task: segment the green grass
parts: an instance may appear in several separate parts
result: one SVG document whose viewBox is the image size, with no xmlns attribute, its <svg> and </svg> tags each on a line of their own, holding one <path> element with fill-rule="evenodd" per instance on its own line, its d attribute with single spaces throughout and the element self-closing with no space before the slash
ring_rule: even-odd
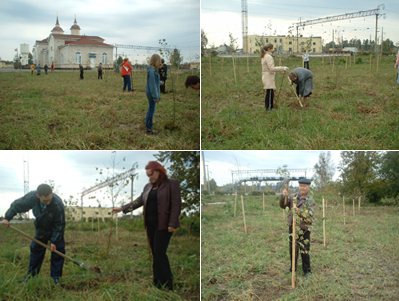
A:
<svg viewBox="0 0 399 301">
<path fill-rule="evenodd" d="M 161 96 L 161 101 L 157 104 L 154 119 L 154 129 L 160 131 L 160 135 L 147 135 L 144 122 L 148 107 L 148 101 L 145 93 L 146 71 L 133 72 L 133 86 L 136 91 L 132 93 L 122 92 L 123 81 L 120 75 L 113 72 L 106 72 L 104 80 L 97 80 L 97 72 L 84 72 L 84 80 L 79 80 L 79 72 L 59 72 L 38 75 L 27 72 L 12 72 L 0 73 L 0 149 L 77 149 L 81 150 L 96 149 L 199 149 L 200 141 L 200 102 L 197 91 L 183 87 L 187 73 L 175 74 L 175 101 L 176 105 L 175 120 L 173 125 L 174 106 L 171 73 L 166 83 L 166 94 Z"/>
<path fill-rule="evenodd" d="M 199 218 L 194 218 L 193 232 L 189 233 L 190 218 L 182 220 L 182 225 L 172 237 L 167 252 L 174 277 L 174 286 L 175 292 L 160 291 L 152 286 L 152 269 L 151 252 L 149 248 L 142 220 L 123 220 L 118 223 L 118 240 L 116 240 L 115 222 L 112 228 L 111 242 L 107 262 L 107 249 L 111 226 L 110 221 L 104 224 L 100 223 L 100 239 L 97 230 L 97 223 L 94 223 L 93 233 L 91 222 L 85 223 L 78 223 L 68 222 L 65 234 L 66 254 L 78 262 L 87 264 L 92 267 L 99 267 L 104 275 L 97 275 L 66 260 L 60 285 L 55 286 L 50 278 L 50 253 L 47 251 L 39 276 L 33 279 L 26 284 L 22 284 L 16 281 L 25 278 L 29 263 L 30 241 L 12 230 L 0 227 L 1 244 L 0 251 L 0 300 L 121 300 L 200 300 L 200 271 Z M 34 223 L 14 224 L 14 226 L 29 234 L 34 235 Z"/>
<path fill-rule="evenodd" d="M 299 258 L 295 289 L 291 289 L 291 275 L 283 274 L 290 266 L 288 242 L 288 228 L 276 196 L 265 196 L 265 212 L 262 211 L 262 196 L 244 196 L 246 219 L 248 234 L 244 234 L 243 220 L 240 195 L 237 199 L 237 212 L 234 218 L 234 196 L 216 196 L 208 197 L 203 201 L 201 221 L 201 283 L 203 300 L 399 300 L 399 255 L 397 251 L 399 233 L 398 206 L 378 207 L 368 205 L 362 206 L 359 216 L 357 206 L 355 218 L 352 209 L 352 200 L 348 200 L 346 207 L 346 226 L 343 225 L 342 208 L 342 200 L 329 200 L 326 212 L 326 248 L 323 244 L 323 234 L 321 200 L 322 196 L 316 195 L 315 229 L 311 233 L 310 257 L 312 270 L 312 275 L 306 279 L 302 271 L 302 262 Z M 226 202 L 223 204 L 209 204 L 216 202 Z"/>
<path fill-rule="evenodd" d="M 338 59 L 330 64 L 328 57 L 323 58 L 311 58 L 310 69 L 314 75 L 314 87 L 313 94 L 308 102 L 309 108 L 301 109 L 287 78 L 288 73 L 276 73 L 275 101 L 277 109 L 270 112 L 265 111 L 264 102 L 265 94 L 261 78 L 260 58 L 249 58 L 249 72 L 247 72 L 247 58 L 237 58 L 237 84 L 234 80 L 231 58 L 213 58 L 211 67 L 212 75 L 210 76 L 209 58 L 202 58 L 201 119 L 202 149 L 367 149 L 397 149 L 399 145 L 399 122 L 397 117 L 399 110 L 397 99 L 399 86 L 396 82 L 396 73 L 393 67 L 393 57 L 383 57 L 376 73 L 376 60 L 373 56 L 372 74 L 370 79 L 370 57 L 364 55 L 362 64 L 357 64 L 347 65 Z M 285 57 L 281 59 L 281 65 L 294 69 L 302 64 L 300 58 Z M 275 57 L 275 66 L 280 65 L 279 58 Z"/>
</svg>

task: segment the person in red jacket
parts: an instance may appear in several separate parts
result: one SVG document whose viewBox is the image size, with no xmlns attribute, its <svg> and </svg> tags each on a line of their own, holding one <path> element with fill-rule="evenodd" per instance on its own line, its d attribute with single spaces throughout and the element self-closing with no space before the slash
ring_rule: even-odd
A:
<svg viewBox="0 0 399 301">
<path fill-rule="evenodd" d="M 129 64 L 128 59 L 129 58 L 125 58 L 123 63 L 122 64 L 122 69 L 121 76 L 123 77 L 124 81 L 123 91 L 126 91 L 126 85 L 128 88 L 128 92 L 134 91 L 131 86 L 131 74 L 132 66 Z"/>
<path fill-rule="evenodd" d="M 145 168 L 149 183 L 145 186 L 141 195 L 134 201 L 123 206 L 113 208 L 112 215 L 122 211 L 126 214 L 140 207 L 143 207 L 144 222 L 153 255 L 153 284 L 160 289 L 166 288 L 173 291 L 173 278 L 168 258 L 166 252 L 173 233 L 180 225 L 179 218 L 181 211 L 181 199 L 180 184 L 176 179 L 168 178 L 165 168 L 159 163 L 155 161 L 150 161 Z"/>
</svg>

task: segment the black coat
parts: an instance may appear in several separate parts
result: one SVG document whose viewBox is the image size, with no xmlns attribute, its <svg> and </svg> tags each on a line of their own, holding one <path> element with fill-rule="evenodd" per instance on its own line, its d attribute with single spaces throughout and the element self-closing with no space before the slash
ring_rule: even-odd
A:
<svg viewBox="0 0 399 301">
<path fill-rule="evenodd" d="M 166 64 L 162 64 L 164 65 L 159 69 L 160 79 L 162 81 L 163 81 L 167 80 L 167 66 Z"/>
</svg>

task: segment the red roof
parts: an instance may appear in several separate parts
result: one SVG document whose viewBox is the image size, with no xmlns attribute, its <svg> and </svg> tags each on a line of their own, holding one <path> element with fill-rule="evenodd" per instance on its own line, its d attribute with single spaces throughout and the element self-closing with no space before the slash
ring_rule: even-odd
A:
<svg viewBox="0 0 399 301">
<path fill-rule="evenodd" d="M 55 37 L 53 38 L 57 38 L 74 39 L 81 39 L 83 37 L 87 37 L 93 40 L 98 40 L 103 41 L 105 40 L 100 37 L 96 36 L 88 36 L 76 35 L 60 34 L 51 34 Z"/>
<path fill-rule="evenodd" d="M 81 28 L 77 25 L 72 25 L 70 29 L 76 29 L 80 30 Z"/>
<path fill-rule="evenodd" d="M 36 42 L 37 43 L 48 43 L 48 38 L 44 39 L 39 41 L 38 39 Z"/>
<path fill-rule="evenodd" d="M 87 36 L 83 36 L 80 40 L 76 41 L 65 41 L 65 45 L 86 45 L 99 46 L 114 47 L 111 45 L 96 41 Z"/>
</svg>

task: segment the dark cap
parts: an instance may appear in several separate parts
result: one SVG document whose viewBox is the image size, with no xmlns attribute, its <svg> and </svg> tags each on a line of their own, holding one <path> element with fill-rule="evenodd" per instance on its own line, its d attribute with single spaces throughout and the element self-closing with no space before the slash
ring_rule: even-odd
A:
<svg viewBox="0 0 399 301">
<path fill-rule="evenodd" d="M 303 178 L 297 181 L 299 182 L 297 183 L 301 184 L 305 184 L 310 185 L 312 180 L 313 179 L 309 179 Z"/>
</svg>

